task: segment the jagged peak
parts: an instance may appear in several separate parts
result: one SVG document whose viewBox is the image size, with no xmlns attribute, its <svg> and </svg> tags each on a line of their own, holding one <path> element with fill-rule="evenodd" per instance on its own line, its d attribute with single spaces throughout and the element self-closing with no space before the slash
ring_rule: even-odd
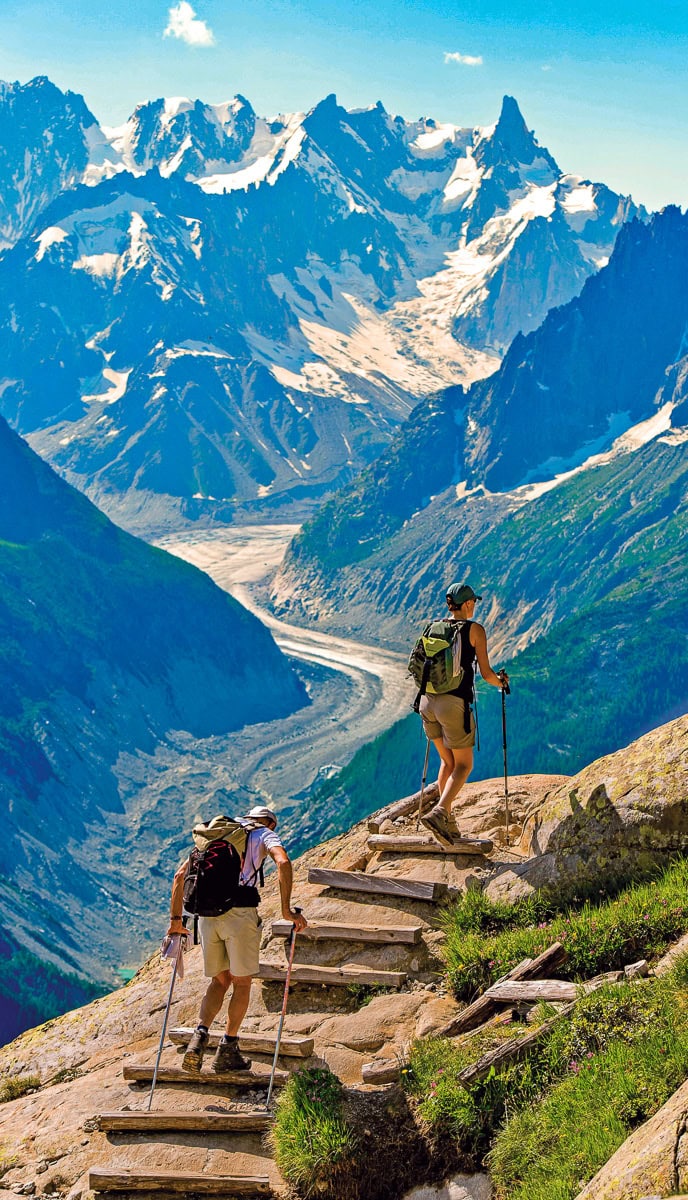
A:
<svg viewBox="0 0 688 1200">
<path fill-rule="evenodd" d="M 488 131 L 484 131 L 479 147 L 479 156 L 485 165 L 494 165 L 498 162 L 513 164 L 530 164 L 537 158 L 543 158 L 556 174 L 560 174 L 559 167 L 554 159 L 545 148 L 540 146 L 533 132 L 528 128 L 517 101 L 513 96 L 504 95 L 500 115 L 495 126 Z"/>
</svg>

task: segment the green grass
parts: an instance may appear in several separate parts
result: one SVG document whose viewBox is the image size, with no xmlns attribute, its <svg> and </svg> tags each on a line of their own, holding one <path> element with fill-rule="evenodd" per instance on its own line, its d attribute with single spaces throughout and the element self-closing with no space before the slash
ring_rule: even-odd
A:
<svg viewBox="0 0 688 1200">
<path fill-rule="evenodd" d="M 331 1190 L 335 1195 L 339 1186 L 342 1197 L 346 1195 L 346 1179 L 351 1176 L 356 1139 L 343 1114 L 343 1088 L 337 1077 L 327 1068 L 305 1068 L 292 1075 L 278 1101 L 275 1124 L 269 1137 L 277 1165 L 285 1178 L 303 1197 L 315 1193 L 322 1194 Z"/>
<path fill-rule="evenodd" d="M 419 1040 L 412 1047 L 405 1087 L 414 1098 L 420 1120 L 435 1138 L 453 1140 L 458 1156 L 470 1155 L 476 1168 L 488 1165 L 499 1200 L 571 1200 L 637 1126 L 654 1114 L 688 1075 L 688 998 L 685 993 L 688 962 L 685 958 L 671 975 L 660 980 L 606 987 L 580 1000 L 572 1017 L 557 1023 L 545 1040 L 533 1048 L 526 1061 L 506 1066 L 466 1089 L 458 1081 L 459 1072 L 500 1040 L 522 1033 L 522 1026 L 504 1028 L 457 1044 L 443 1039 Z"/>
<path fill-rule="evenodd" d="M 595 901 L 587 899 L 579 910 L 555 913 L 553 900 L 538 896 L 510 906 L 489 901 L 484 895 L 470 892 L 442 917 L 446 938 L 444 953 L 448 978 L 457 998 L 469 1001 L 527 956 L 534 957 L 555 941 L 562 941 L 569 956 L 561 973 L 572 979 L 587 978 L 606 970 L 618 969 L 637 958 L 655 958 L 688 927 L 688 861 L 680 859 L 654 880 L 624 889 L 612 899 L 599 894 Z"/>
<path fill-rule="evenodd" d="M 567 1050 L 574 1055 L 564 1065 L 565 1075 L 538 1104 L 524 1106 L 503 1126 L 487 1159 L 498 1200 L 571 1200 L 627 1138 L 630 1132 L 654 1114 L 688 1076 L 688 1020 L 685 958 L 671 978 L 649 984 L 628 986 L 589 998 L 587 1040 L 585 1028 L 572 1031 Z M 600 1005 L 606 1005 L 606 1013 L 599 1014 Z"/>
<path fill-rule="evenodd" d="M 40 1087 L 40 1078 L 36 1075 L 24 1075 L 7 1077 L 0 1082 L 0 1103 L 4 1103 L 19 1098 L 28 1092 Z"/>
</svg>

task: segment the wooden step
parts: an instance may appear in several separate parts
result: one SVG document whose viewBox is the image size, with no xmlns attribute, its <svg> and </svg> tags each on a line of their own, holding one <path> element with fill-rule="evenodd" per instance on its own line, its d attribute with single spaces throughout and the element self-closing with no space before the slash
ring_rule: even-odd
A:
<svg viewBox="0 0 688 1200">
<path fill-rule="evenodd" d="M 274 1054 L 277 1034 L 257 1034 L 248 1033 L 239 1035 L 239 1049 L 247 1053 Z M 280 1044 L 280 1056 L 308 1058 L 313 1054 L 314 1042 L 312 1038 L 292 1035 L 282 1037 Z M 178 1027 L 170 1031 L 169 1038 L 175 1045 L 186 1046 L 195 1030 L 189 1027 Z M 214 1049 L 219 1045 L 223 1032 L 210 1030 L 209 1048 Z M 292 923 L 285 922 L 290 928 Z"/>
<path fill-rule="evenodd" d="M 395 896 L 423 901 L 436 902 L 445 896 L 449 890 L 446 884 L 415 879 L 400 879 L 379 875 L 375 875 L 358 872 L 330 870 L 325 868 L 310 868 L 308 874 L 308 882 L 345 890 L 371 894 Z"/>
<path fill-rule="evenodd" d="M 429 854 L 453 856 L 484 855 L 489 854 L 493 848 L 493 842 L 487 839 L 477 839 L 463 838 L 455 839 L 451 842 L 441 842 L 431 835 L 401 836 L 376 834 L 369 837 L 367 843 L 369 848 L 377 853 L 388 852 L 404 854 Z"/>
<path fill-rule="evenodd" d="M 310 923 L 298 936 L 299 940 L 305 939 L 318 941 L 325 940 L 341 940 L 366 943 L 399 944 L 418 944 L 422 936 L 422 926 L 350 926 L 324 922 L 322 923 Z M 271 932 L 274 938 L 288 938 L 293 927 L 291 922 L 279 920 L 272 923 Z"/>
<path fill-rule="evenodd" d="M 494 985 L 463 1010 L 439 1031 L 439 1036 L 452 1037 L 481 1025 L 492 1017 L 499 1007 L 499 1003 L 492 994 Z M 556 969 L 566 960 L 566 950 L 560 942 L 553 943 L 535 959 L 526 958 L 504 976 L 499 982 L 533 979 L 543 975 L 546 971 Z"/>
<path fill-rule="evenodd" d="M 307 983 L 345 986 L 351 984 L 383 985 L 394 988 L 402 986 L 407 980 L 407 974 L 403 972 L 394 972 L 353 966 L 331 967 L 297 964 L 292 967 L 291 983 Z M 262 980 L 286 982 L 287 965 L 261 963 L 258 978 Z"/>
<path fill-rule="evenodd" d="M 574 983 L 558 980 L 521 981 L 505 980 L 494 984 L 486 994 L 497 1003 L 517 1003 L 521 1002 L 536 1003 L 541 1001 L 558 1002 L 570 1002 L 575 1000 L 580 991 L 580 986 Z"/>
<path fill-rule="evenodd" d="M 125 1191 L 152 1191 L 180 1193 L 184 1195 L 201 1194 L 229 1195 L 242 1197 L 272 1195 L 269 1179 L 264 1176 L 238 1176 L 182 1175 L 170 1172 L 140 1172 L 116 1171 L 100 1168 L 92 1168 L 88 1175 L 88 1189 L 98 1192 Z"/>
<path fill-rule="evenodd" d="M 158 1071 L 157 1083 L 182 1083 L 190 1086 L 203 1085 L 231 1085 L 239 1087 L 269 1086 L 270 1071 L 233 1071 L 218 1073 L 208 1070 L 195 1073 L 185 1071 L 180 1068 L 161 1067 Z M 123 1079 L 134 1082 L 151 1083 L 153 1078 L 153 1067 L 148 1065 L 125 1065 L 123 1069 Z M 275 1075 L 275 1086 L 282 1086 L 290 1076 L 288 1072 L 278 1070 Z"/>
<path fill-rule="evenodd" d="M 374 814 L 368 820 L 367 825 L 369 832 L 378 833 L 381 825 L 387 820 L 392 821 L 417 811 L 420 799 L 420 791 L 393 803 Z M 432 807 L 439 797 L 439 791 L 436 780 L 425 788 L 423 795 L 423 813 Z"/>
<path fill-rule="evenodd" d="M 270 1127 L 273 1121 L 272 1115 L 264 1111 L 220 1113 L 211 1111 L 173 1110 L 165 1111 L 127 1111 L 101 1113 L 98 1119 L 100 1131 L 177 1131 L 232 1132 L 264 1131 Z"/>
</svg>

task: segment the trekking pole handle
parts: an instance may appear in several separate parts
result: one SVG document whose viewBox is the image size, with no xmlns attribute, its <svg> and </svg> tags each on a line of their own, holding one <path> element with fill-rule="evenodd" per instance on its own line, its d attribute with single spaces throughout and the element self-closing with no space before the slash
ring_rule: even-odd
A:
<svg viewBox="0 0 688 1200">
<path fill-rule="evenodd" d="M 288 943 L 290 948 L 295 939 L 296 933 L 296 927 L 293 922 L 289 936 Z M 294 906 L 294 912 L 300 915 L 302 912 L 302 908 L 298 906 Z"/>
<path fill-rule="evenodd" d="M 502 690 L 506 695 L 510 695 L 511 691 L 509 683 L 505 679 L 506 671 L 503 669 L 498 672 L 499 677 L 502 682 Z"/>
</svg>

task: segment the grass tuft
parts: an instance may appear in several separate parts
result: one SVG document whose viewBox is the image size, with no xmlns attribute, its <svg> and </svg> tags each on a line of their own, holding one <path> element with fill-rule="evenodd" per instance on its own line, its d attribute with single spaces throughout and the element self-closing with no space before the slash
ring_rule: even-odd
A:
<svg viewBox="0 0 688 1200">
<path fill-rule="evenodd" d="M 21 1097 L 31 1090 L 40 1088 L 41 1084 L 40 1078 L 36 1075 L 25 1075 L 21 1076 L 11 1076 L 7 1077 L 0 1082 L 0 1103 L 7 1102 Z"/>
<path fill-rule="evenodd" d="M 348 1183 L 355 1173 L 352 1169 L 357 1140 L 343 1113 L 343 1088 L 336 1076 L 327 1068 L 305 1068 L 292 1075 L 278 1101 L 275 1124 L 269 1137 L 277 1164 L 285 1179 L 306 1198 L 313 1193 L 339 1195 L 346 1200 Z"/>
</svg>

